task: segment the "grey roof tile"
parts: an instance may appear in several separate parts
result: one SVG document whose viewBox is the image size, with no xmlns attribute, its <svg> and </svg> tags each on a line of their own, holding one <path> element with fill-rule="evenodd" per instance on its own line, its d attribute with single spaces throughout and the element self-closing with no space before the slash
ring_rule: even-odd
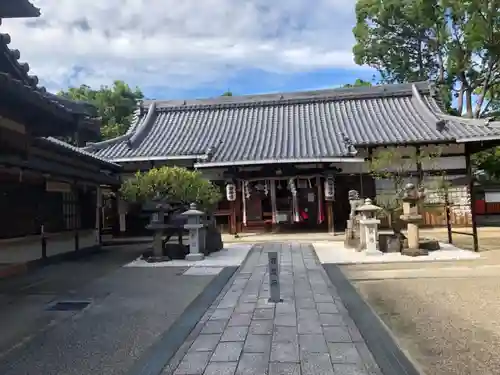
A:
<svg viewBox="0 0 500 375">
<path fill-rule="evenodd" d="M 89 159 L 89 158 L 100 164 L 111 168 L 114 170 L 119 170 L 121 167 L 117 164 L 110 161 L 95 154 L 93 154 L 82 149 L 65 142 L 52 137 L 44 137 L 40 138 L 36 138 L 41 142 L 48 142 L 56 147 L 63 148 L 67 149 L 82 157 Z"/>
<path fill-rule="evenodd" d="M 229 163 L 251 161 L 327 158 L 348 156 L 348 145 L 343 138 L 347 137 L 355 146 L 454 141 L 459 138 L 494 135 L 500 137 L 500 130 L 494 126 L 484 126 L 484 122 L 467 122 L 460 118 L 444 115 L 439 109 L 428 83 L 423 83 L 343 89 L 324 90 L 296 93 L 284 93 L 185 101 L 153 101 L 145 101 L 142 105 L 149 106 L 150 115 L 147 120 L 145 114 L 138 116 L 128 133 L 114 141 L 89 146 L 87 150 L 107 159 L 180 157 L 185 156 L 203 155 L 213 146 L 212 163 Z M 436 123 L 443 118 L 447 124 L 441 129 Z"/>
</svg>

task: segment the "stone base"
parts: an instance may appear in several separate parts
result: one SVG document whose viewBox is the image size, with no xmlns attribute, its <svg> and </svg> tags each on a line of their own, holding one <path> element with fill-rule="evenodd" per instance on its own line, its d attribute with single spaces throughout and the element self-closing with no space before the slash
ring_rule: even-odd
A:
<svg viewBox="0 0 500 375">
<path fill-rule="evenodd" d="M 401 250 L 401 254 L 403 255 L 415 257 L 418 256 L 423 256 L 428 255 L 428 251 L 424 249 L 415 249 L 405 248 Z"/>
<path fill-rule="evenodd" d="M 172 260 L 167 256 L 151 256 L 144 258 L 146 262 L 150 263 L 154 263 L 165 262 Z"/>
<path fill-rule="evenodd" d="M 347 248 L 351 248 L 356 249 L 359 245 L 359 239 L 355 238 L 349 238 L 344 240 L 344 246 Z"/>
<path fill-rule="evenodd" d="M 200 253 L 196 253 L 194 254 L 190 253 L 186 255 L 185 260 L 192 261 L 199 261 L 204 259 L 204 254 Z"/>
<path fill-rule="evenodd" d="M 438 241 L 437 240 L 427 239 L 421 239 L 419 242 L 419 248 L 424 250 L 431 251 L 435 251 L 440 249 L 440 246 Z"/>
<path fill-rule="evenodd" d="M 378 250 L 365 250 L 365 254 L 368 256 L 380 256 L 384 254 L 384 253 Z"/>
</svg>

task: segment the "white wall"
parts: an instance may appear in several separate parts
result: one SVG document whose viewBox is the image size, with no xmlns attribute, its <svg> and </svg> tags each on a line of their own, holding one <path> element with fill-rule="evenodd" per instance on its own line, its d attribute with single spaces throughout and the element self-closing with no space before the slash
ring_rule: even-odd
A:
<svg viewBox="0 0 500 375">
<path fill-rule="evenodd" d="M 423 158 L 421 163 L 423 171 L 449 170 L 456 169 L 466 169 L 466 159 L 464 154 L 464 146 L 453 144 L 452 145 L 434 146 L 422 146 L 421 151 L 422 155 L 439 152 L 444 156 L 439 157 Z M 398 154 L 410 158 L 399 160 L 400 164 L 396 166 L 384 168 L 388 171 L 396 171 L 404 169 L 410 172 L 417 172 L 416 153 L 416 147 L 405 147 L 389 148 L 379 147 L 374 149 L 372 155 L 376 157 L 387 151 L 395 150 Z M 342 174 L 349 174 L 370 173 L 370 163 L 367 161 L 363 163 L 335 163 L 336 166 L 342 169 Z M 361 158 L 364 153 L 360 152 Z"/>
</svg>

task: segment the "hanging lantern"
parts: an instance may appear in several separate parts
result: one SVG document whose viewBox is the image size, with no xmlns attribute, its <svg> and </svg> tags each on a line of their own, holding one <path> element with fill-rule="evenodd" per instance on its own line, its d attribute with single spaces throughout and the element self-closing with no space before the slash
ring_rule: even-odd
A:
<svg viewBox="0 0 500 375">
<path fill-rule="evenodd" d="M 335 198 L 335 193 L 334 178 L 330 176 L 331 177 L 327 177 L 324 184 L 325 200 L 329 201 L 333 201 Z"/>
<path fill-rule="evenodd" d="M 228 183 L 226 186 L 226 196 L 227 200 L 231 202 L 236 200 L 236 186 L 232 183 Z"/>
</svg>

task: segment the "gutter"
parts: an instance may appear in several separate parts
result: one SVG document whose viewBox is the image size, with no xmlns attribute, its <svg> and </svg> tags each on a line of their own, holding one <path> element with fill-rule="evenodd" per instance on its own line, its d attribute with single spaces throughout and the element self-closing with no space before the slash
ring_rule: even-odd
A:
<svg viewBox="0 0 500 375">
<path fill-rule="evenodd" d="M 323 158 L 302 158 L 280 159 L 247 160 L 233 161 L 212 162 L 202 163 L 197 163 L 193 166 L 196 168 L 220 167 L 233 166 L 256 165 L 280 164 L 297 163 L 338 163 L 342 162 L 351 163 L 361 163 L 365 162 L 365 158 L 345 157 L 327 157 Z"/>
<path fill-rule="evenodd" d="M 138 156 L 126 157 L 113 159 L 109 160 L 114 163 L 138 162 L 161 161 L 165 161 L 188 160 L 197 160 L 201 159 L 202 160 L 206 159 L 206 155 L 181 155 L 179 156 Z"/>
</svg>

